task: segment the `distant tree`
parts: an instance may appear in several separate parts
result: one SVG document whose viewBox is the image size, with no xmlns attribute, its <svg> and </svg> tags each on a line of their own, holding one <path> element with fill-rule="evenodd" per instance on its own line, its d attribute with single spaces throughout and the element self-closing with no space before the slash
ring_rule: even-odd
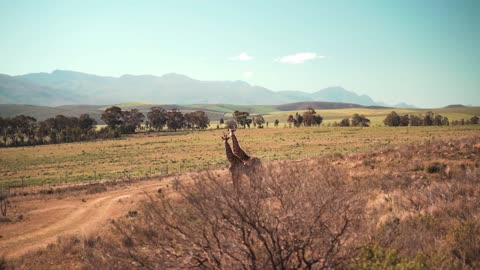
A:
<svg viewBox="0 0 480 270">
<path fill-rule="evenodd" d="M 478 116 L 474 116 L 472 117 L 471 117 L 470 121 L 472 125 L 476 125 L 480 123 L 479 122 L 480 118 Z"/>
<path fill-rule="evenodd" d="M 441 126 L 443 122 L 443 117 L 440 115 L 438 114 L 434 116 L 433 121 L 433 125 L 437 126 Z"/>
<path fill-rule="evenodd" d="M 363 115 L 355 114 L 354 114 L 352 118 L 351 124 L 352 126 L 369 127 L 370 123 L 370 120 Z"/>
<path fill-rule="evenodd" d="M 194 112 L 187 113 L 183 116 L 185 116 L 185 122 L 187 127 L 189 128 L 206 129 L 210 124 L 209 118 L 208 118 L 207 114 L 203 111 L 196 111 Z"/>
<path fill-rule="evenodd" d="M 222 125 L 224 124 L 224 120 L 222 117 L 219 122 L 221 126 Z"/>
<path fill-rule="evenodd" d="M 450 124 L 448 117 L 443 117 L 442 120 L 441 124 L 445 126 L 451 125 Z"/>
<path fill-rule="evenodd" d="M 303 113 L 303 124 L 306 126 L 312 126 L 319 125 L 322 123 L 323 119 L 320 115 L 317 115 L 315 110 L 312 108 L 308 108 L 308 110 Z"/>
<path fill-rule="evenodd" d="M 17 115 L 19 116 L 15 116 L 12 120 L 15 124 L 16 128 L 15 130 L 16 138 L 17 136 L 20 140 L 20 144 L 22 145 L 29 144 L 33 143 L 34 139 L 34 131 L 36 124 L 36 119 L 30 116 L 22 115 Z"/>
<path fill-rule="evenodd" d="M 409 118 L 408 114 L 404 114 L 406 115 L 400 116 L 400 126 L 408 126 L 409 124 L 410 119 Z"/>
<path fill-rule="evenodd" d="M 345 118 L 341 120 L 340 123 L 337 124 L 335 121 L 334 125 L 335 124 L 334 126 L 338 126 L 336 125 L 343 127 L 349 127 L 350 125 L 350 120 L 349 118 Z"/>
<path fill-rule="evenodd" d="M 393 111 L 387 115 L 383 122 L 385 126 L 400 126 L 401 119 L 399 115 L 394 111 Z"/>
<path fill-rule="evenodd" d="M 228 121 L 225 124 L 227 129 L 236 129 L 237 127 L 237 122 L 234 120 L 232 119 Z"/>
<path fill-rule="evenodd" d="M 132 109 L 128 111 L 123 111 L 122 116 L 121 132 L 124 133 L 135 133 L 136 129 L 140 127 L 143 122 L 145 118 L 144 114 L 142 113 L 137 109 Z"/>
<path fill-rule="evenodd" d="M 176 131 L 185 127 L 186 124 L 184 115 L 178 110 L 175 108 L 167 112 L 167 125 L 168 129 L 175 131 Z"/>
<path fill-rule="evenodd" d="M 279 120 L 277 118 L 274 123 L 274 126 L 277 127 L 278 127 L 279 124 Z"/>
<path fill-rule="evenodd" d="M 196 124 L 197 128 L 201 129 L 205 129 L 209 127 L 210 125 L 210 119 L 209 119 L 207 114 L 203 111 L 196 111 L 195 114 Z"/>
<path fill-rule="evenodd" d="M 55 129 L 51 129 L 49 135 L 49 142 L 53 144 L 56 144 L 57 142 L 57 131 Z"/>
<path fill-rule="evenodd" d="M 433 112 L 429 111 L 430 112 L 427 112 L 423 119 L 423 125 L 426 126 L 432 126 L 434 122 L 434 116 Z"/>
<path fill-rule="evenodd" d="M 102 112 L 101 118 L 110 128 L 115 129 L 119 127 L 123 124 L 123 113 L 120 107 L 114 106 L 107 108 L 103 114 Z"/>
<path fill-rule="evenodd" d="M 287 119 L 287 122 L 291 128 L 292 124 L 296 127 L 298 127 L 298 123 L 296 118 L 291 114 L 290 114 Z"/>
<path fill-rule="evenodd" d="M 6 139 L 5 132 L 8 127 L 8 121 L 7 119 L 0 116 L 0 132 L 1 140 L 3 144 L 3 146 L 6 146 Z"/>
<path fill-rule="evenodd" d="M 97 124 L 96 120 L 90 117 L 89 114 L 81 114 L 79 118 L 79 128 L 84 131 L 87 131 L 93 128 Z"/>
<path fill-rule="evenodd" d="M 297 112 L 296 115 L 296 125 L 294 126 L 299 127 L 303 124 L 303 120 L 304 120 L 302 115 Z"/>
<path fill-rule="evenodd" d="M 423 125 L 423 121 L 419 116 L 415 115 L 410 115 L 409 118 L 409 122 L 410 126 L 419 126 Z"/>
<path fill-rule="evenodd" d="M 152 107 L 150 111 L 147 114 L 148 124 L 149 122 L 150 127 L 158 131 L 163 129 L 167 122 L 167 111 L 164 109 L 160 107 Z"/>
<path fill-rule="evenodd" d="M 265 121 L 263 117 L 264 116 L 258 115 L 254 117 L 253 122 L 254 123 L 259 127 L 257 128 L 263 128 L 263 123 L 264 125 Z"/>
<path fill-rule="evenodd" d="M 250 125 L 252 122 L 252 120 L 248 118 L 250 114 L 248 113 L 250 112 L 244 112 L 236 110 L 235 112 L 234 110 L 233 116 L 238 125 L 239 125 L 245 128 L 246 126 L 250 127 Z"/>
</svg>

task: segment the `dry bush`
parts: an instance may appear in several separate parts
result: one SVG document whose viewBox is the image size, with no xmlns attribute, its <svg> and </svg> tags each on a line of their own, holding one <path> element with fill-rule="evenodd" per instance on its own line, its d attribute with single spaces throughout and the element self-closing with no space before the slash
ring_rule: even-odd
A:
<svg viewBox="0 0 480 270">
<path fill-rule="evenodd" d="M 479 269 L 480 263 L 480 250 L 479 227 L 471 224 L 479 224 L 480 208 L 480 182 L 479 157 L 469 145 L 473 145 L 479 138 L 471 138 L 445 142 L 440 141 L 421 145 L 414 145 L 402 147 L 398 152 L 397 161 L 401 161 L 402 165 L 376 174 L 371 178 L 376 184 L 368 186 L 371 192 L 377 188 L 377 195 L 374 200 L 370 200 L 367 214 L 378 222 L 370 226 L 373 243 L 384 249 L 391 249 L 398 253 L 402 258 L 424 258 L 422 269 Z M 425 171 L 418 171 L 419 158 L 425 165 Z M 411 153 L 415 153 L 416 158 L 412 159 Z M 388 155 L 381 158 L 388 159 Z"/>
<path fill-rule="evenodd" d="M 123 248 L 103 246 L 103 257 L 115 258 L 116 268 L 134 263 L 142 267 L 155 269 L 176 268 L 233 269 L 322 269 L 343 268 L 355 256 L 360 237 L 357 233 L 362 217 L 363 199 L 354 187 L 345 182 L 345 176 L 326 163 L 320 164 L 313 170 L 304 170 L 298 165 L 293 166 L 286 163 L 275 167 L 269 167 L 261 174 L 250 178 L 242 177 L 239 191 L 235 192 L 230 181 L 211 173 L 202 174 L 189 185 L 181 185 L 177 194 L 170 196 L 161 194 L 156 197 L 150 197 L 139 214 L 138 220 L 127 220 L 115 223 L 116 230 L 121 236 L 118 243 Z"/>
</svg>

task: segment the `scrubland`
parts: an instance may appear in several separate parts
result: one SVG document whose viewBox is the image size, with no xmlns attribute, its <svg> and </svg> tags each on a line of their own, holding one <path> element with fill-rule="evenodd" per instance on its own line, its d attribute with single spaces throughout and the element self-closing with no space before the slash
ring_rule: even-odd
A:
<svg viewBox="0 0 480 270">
<path fill-rule="evenodd" d="M 94 269 L 176 269 L 183 268 L 208 269 L 480 269 L 480 150 L 475 146 L 480 140 L 477 130 L 442 129 L 422 128 L 408 131 L 411 136 L 406 136 L 406 129 L 346 129 L 340 132 L 352 132 L 356 135 L 348 141 L 349 133 L 329 137 L 336 142 L 326 145 L 340 147 L 349 145 L 348 151 L 333 152 L 324 156 L 270 162 L 264 160 L 264 169 L 249 177 L 242 176 L 240 190 L 234 191 L 229 176 L 216 170 L 209 170 L 193 175 L 190 180 L 170 182 L 167 187 L 153 194 L 146 194 L 143 201 L 136 210 L 125 213 L 124 217 L 111 222 L 109 234 L 63 237 L 47 248 L 4 263 L 7 268 L 25 268 L 62 269 L 71 268 Z M 245 145 L 252 145 L 249 132 L 237 135 Z M 303 135 L 315 139 L 318 129 L 303 129 Z M 391 142 L 361 147 L 368 140 Z M 262 132 L 275 138 L 273 129 Z M 287 130 L 285 137 L 294 134 L 295 129 Z M 325 142 L 329 138 L 326 132 L 321 134 Z M 209 134 L 214 137 L 219 135 L 214 132 Z"/>
</svg>

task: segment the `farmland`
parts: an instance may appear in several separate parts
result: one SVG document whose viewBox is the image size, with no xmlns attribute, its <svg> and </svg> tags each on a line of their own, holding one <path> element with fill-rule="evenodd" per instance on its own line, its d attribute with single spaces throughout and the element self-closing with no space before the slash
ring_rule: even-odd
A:
<svg viewBox="0 0 480 270">
<path fill-rule="evenodd" d="M 207 169 L 227 167 L 223 144 L 220 138 L 225 130 L 210 129 L 205 131 L 198 131 L 147 133 L 127 136 L 114 140 L 103 140 L 88 142 L 0 149 L 0 182 L 4 185 L 21 181 L 25 184 L 32 185 L 54 184 L 64 182 L 91 181 L 124 177 L 139 177 L 157 175 L 163 172 L 173 173 Z M 390 128 L 386 127 L 357 128 L 353 127 L 347 128 L 328 127 L 294 128 L 273 127 L 262 129 L 240 129 L 237 133 L 241 145 L 247 152 L 264 160 L 287 160 L 371 150 L 387 146 L 455 138 L 479 134 L 480 126 L 471 126 L 409 127 Z"/>
</svg>

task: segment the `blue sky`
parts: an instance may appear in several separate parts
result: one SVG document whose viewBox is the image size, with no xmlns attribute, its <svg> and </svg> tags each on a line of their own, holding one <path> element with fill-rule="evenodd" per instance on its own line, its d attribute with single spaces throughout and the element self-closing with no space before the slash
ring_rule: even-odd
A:
<svg viewBox="0 0 480 270">
<path fill-rule="evenodd" d="M 311 92 L 330 86 L 341 86 L 361 94 L 367 94 L 377 101 L 394 103 L 402 101 L 424 107 L 437 107 L 455 103 L 480 105 L 480 1 L 367 1 L 193 1 L 14 1 L 0 0 L 0 73 L 12 75 L 66 69 L 101 75 L 146 74 L 160 75 L 172 72 L 180 73 L 201 80 L 242 80 L 274 90 L 299 90 Z"/>
</svg>

